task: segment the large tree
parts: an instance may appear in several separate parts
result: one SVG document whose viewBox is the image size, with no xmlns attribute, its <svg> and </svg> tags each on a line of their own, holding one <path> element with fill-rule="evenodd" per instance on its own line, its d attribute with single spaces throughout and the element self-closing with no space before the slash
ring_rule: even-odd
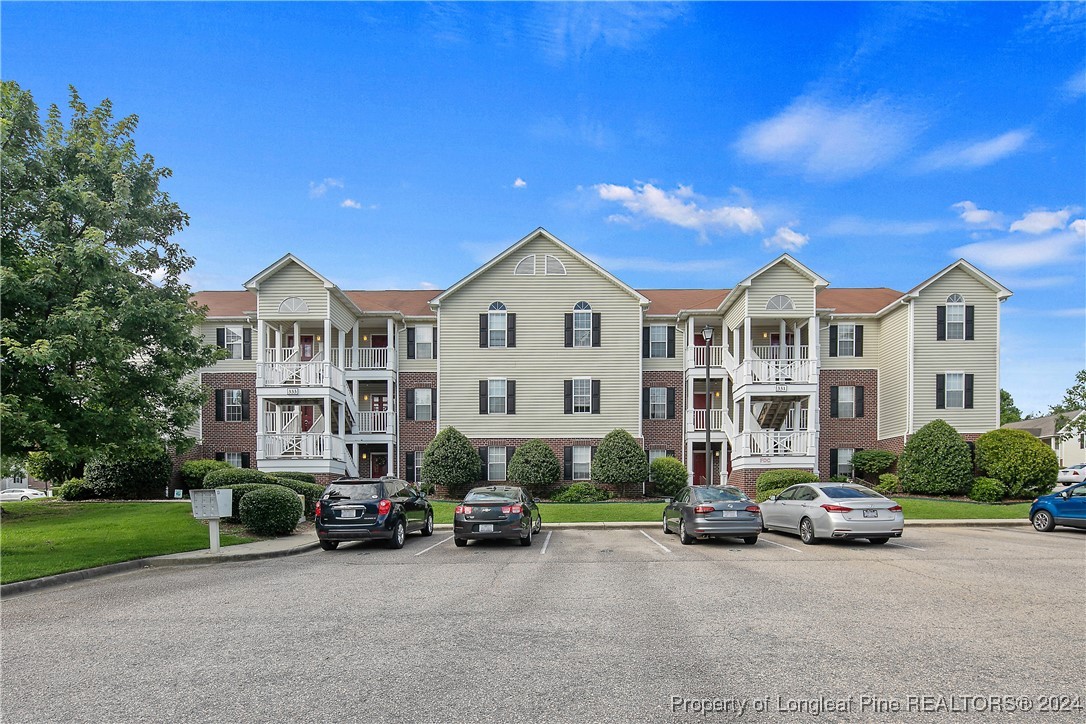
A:
<svg viewBox="0 0 1086 724">
<path fill-rule="evenodd" d="M 1022 412 L 1015 404 L 1012 395 L 1007 391 L 1001 388 L 1000 393 L 1001 410 L 1000 415 L 1000 426 L 1004 425 L 1022 420 Z"/>
<path fill-rule="evenodd" d="M 1051 406 L 1048 414 L 1057 416 L 1056 425 L 1057 432 L 1063 431 L 1061 438 L 1063 440 L 1079 435 L 1086 434 L 1086 415 L 1079 415 L 1076 420 L 1075 415 L 1078 411 L 1086 410 L 1086 369 L 1080 371 L 1076 374 L 1074 384 L 1066 390 L 1064 398 L 1059 404 Z"/>
<path fill-rule="evenodd" d="M 192 331 L 203 315 L 189 303 L 190 291 L 180 278 L 195 262 L 171 238 L 189 219 L 159 186 L 172 172 L 156 166 L 151 155 L 137 155 L 134 139 L 136 115 L 114 120 L 108 99 L 92 110 L 71 88 L 67 126 L 58 107 L 52 106 L 43 125 L 31 94 L 12 81 L 4 81 L 0 98 L 2 240 L 0 271 L 3 299 L 0 317 L 0 420 L 4 455 L 43 450 L 59 460 L 77 464 L 97 454 L 128 455 L 185 443 L 184 430 L 195 421 L 202 392 L 186 375 L 216 359 L 218 352 L 202 344 Z"/>
</svg>

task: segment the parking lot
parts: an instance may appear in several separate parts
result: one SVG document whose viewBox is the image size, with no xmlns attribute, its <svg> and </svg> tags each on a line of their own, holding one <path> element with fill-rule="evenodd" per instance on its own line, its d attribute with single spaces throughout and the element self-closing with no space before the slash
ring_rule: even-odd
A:
<svg viewBox="0 0 1086 724">
<path fill-rule="evenodd" d="M 3 721 L 434 721 L 806 721 L 933 720 L 991 716 L 992 696 L 1015 719 L 1034 719 L 1044 707 L 1063 710 L 1045 719 L 1082 720 L 1081 696 L 1086 632 L 1080 622 L 1086 599 L 1086 534 L 1066 529 L 1043 535 L 1026 528 L 906 528 L 906 535 L 883 546 L 845 541 L 805 547 L 797 538 L 768 532 L 753 547 L 728 538 L 684 546 L 659 530 L 545 528 L 531 548 L 495 541 L 454 548 L 449 531 L 411 538 L 399 552 L 371 544 L 347 544 L 336 550 L 250 563 L 146 570 L 18 596 L 3 600 Z"/>
</svg>

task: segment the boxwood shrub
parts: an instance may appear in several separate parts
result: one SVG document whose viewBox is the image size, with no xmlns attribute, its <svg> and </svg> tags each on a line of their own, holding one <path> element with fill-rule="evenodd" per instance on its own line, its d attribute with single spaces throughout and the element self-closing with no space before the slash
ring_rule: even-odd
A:
<svg viewBox="0 0 1086 724">
<path fill-rule="evenodd" d="M 1031 434 L 1023 430 L 1001 428 L 983 434 L 976 440 L 977 466 L 985 475 L 999 480 L 1006 486 L 1008 496 L 1014 498 L 1030 498 L 1047 493 L 1055 486 L 1059 468 L 1057 455 L 1050 447 Z"/>
<path fill-rule="evenodd" d="M 758 492 L 755 500 L 759 503 L 763 502 L 773 496 L 778 495 L 787 488 L 780 488 L 778 489 L 770 489 Z"/>
<path fill-rule="evenodd" d="M 239 511 L 241 523 L 250 531 L 257 535 L 270 536 L 288 535 L 294 530 L 303 512 L 303 503 L 294 492 L 282 486 L 272 485 L 260 487 L 245 494 L 240 501 Z"/>
<path fill-rule="evenodd" d="M 274 474 L 276 477 L 292 479 L 298 481 L 311 484 L 316 484 L 316 476 L 310 473 L 289 471 L 285 472 L 275 472 Z"/>
<path fill-rule="evenodd" d="M 899 474 L 903 491 L 907 493 L 942 496 L 966 493 L 972 484 L 972 457 L 967 443 L 953 427 L 941 419 L 936 419 L 921 427 L 906 443 L 899 461 Z"/>
<path fill-rule="evenodd" d="M 67 481 L 58 487 L 55 492 L 58 497 L 64 500 L 71 501 L 87 500 L 94 497 L 94 492 L 86 483 L 84 479 L 74 478 Z"/>
<path fill-rule="evenodd" d="M 885 473 L 879 476 L 879 483 L 874 489 L 882 495 L 895 495 L 901 492 L 900 478 L 896 475 L 891 473 Z"/>
<path fill-rule="evenodd" d="M 688 477 L 688 471 L 685 465 L 679 460 L 672 457 L 666 456 L 655 459 L 650 466 L 651 477 L 655 492 L 659 495 L 673 497 L 687 485 Z"/>
<path fill-rule="evenodd" d="M 612 497 L 611 493 L 589 482 L 578 482 L 561 488 L 552 498 L 553 502 L 562 503 L 588 503 L 604 501 Z"/>
<path fill-rule="evenodd" d="M 546 443 L 538 439 L 532 439 L 517 448 L 509 463 L 507 474 L 508 479 L 511 483 L 525 488 L 535 494 L 541 493 L 551 488 L 561 478 L 562 470 L 556 454 Z"/>
<path fill-rule="evenodd" d="M 608 433 L 599 444 L 591 465 L 591 475 L 593 480 L 616 486 L 623 494 L 627 494 L 627 488 L 634 485 L 640 493 L 641 486 L 649 478 L 649 467 L 645 451 L 627 430 L 619 428 Z"/>
<path fill-rule="evenodd" d="M 232 510 L 231 514 L 228 518 L 224 518 L 225 522 L 237 523 L 241 523 L 240 514 L 240 502 L 249 493 L 274 485 L 274 483 L 240 483 L 240 484 L 217 486 L 221 489 L 228 489 L 233 491 L 232 498 Z M 288 491 L 296 500 L 296 496 L 293 492 Z"/>
<path fill-rule="evenodd" d="M 856 451 L 851 459 L 854 470 L 862 476 L 871 475 L 879 475 L 890 470 L 897 461 L 897 455 L 889 451 L 873 449 Z"/>
<path fill-rule="evenodd" d="M 995 503 L 1000 502 L 1007 493 L 1007 487 L 1000 481 L 995 479 L 983 477 L 976 477 L 969 492 L 968 497 L 974 501 L 986 503 Z"/>
<path fill-rule="evenodd" d="M 322 486 L 300 481 L 296 479 L 286 478 L 278 474 L 271 476 L 271 482 L 291 490 L 296 493 L 304 495 L 305 501 L 305 516 L 312 517 L 314 512 L 316 503 L 322 495 L 325 488 Z"/>
<path fill-rule="evenodd" d="M 274 482 L 269 474 L 250 468 L 237 468 L 231 467 L 215 470 L 207 473 L 203 480 L 203 488 L 220 488 L 238 484 L 255 483 L 271 484 Z"/>
<path fill-rule="evenodd" d="M 99 498 L 136 500 L 141 499 L 159 499 L 163 498 L 170 479 L 172 464 L 166 452 L 124 459 L 102 459 L 91 461 L 86 465 L 84 477 L 86 483 L 94 492 L 94 496 Z"/>
<path fill-rule="evenodd" d="M 233 467 L 225 461 L 210 459 L 199 459 L 184 462 L 180 467 L 181 480 L 184 487 L 189 489 L 196 488 L 202 488 L 204 479 L 207 474 L 213 471 Z"/>
<path fill-rule="evenodd" d="M 808 471 L 791 469 L 768 470 L 759 475 L 756 481 L 756 492 L 771 490 L 780 490 L 796 484 L 818 482 L 818 476 L 812 472 Z"/>
</svg>

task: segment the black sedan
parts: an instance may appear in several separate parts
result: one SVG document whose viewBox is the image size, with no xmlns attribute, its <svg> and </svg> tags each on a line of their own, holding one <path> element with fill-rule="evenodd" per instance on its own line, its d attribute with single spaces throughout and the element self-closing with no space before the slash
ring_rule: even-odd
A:
<svg viewBox="0 0 1086 724">
<path fill-rule="evenodd" d="M 491 485 L 470 490 L 465 497 L 462 504 L 456 507 L 454 517 L 454 542 L 457 547 L 466 546 L 469 539 L 517 539 L 522 546 L 531 546 L 533 535 L 540 531 L 542 523 L 537 504 L 527 492 L 520 487 Z"/>
<path fill-rule="evenodd" d="M 320 545 L 325 550 L 335 550 L 342 541 L 369 540 L 386 540 L 389 548 L 402 549 L 407 532 L 418 531 L 424 536 L 433 535 L 434 519 L 432 506 L 418 487 L 405 481 L 389 477 L 378 479 L 341 479 L 329 484 L 317 503 L 315 513 L 315 526 Z"/>
<path fill-rule="evenodd" d="M 714 536 L 742 538 L 746 544 L 755 544 L 762 529 L 761 509 L 740 490 L 733 486 L 688 486 L 666 505 L 663 514 L 662 525 L 665 535 L 678 531 L 682 545 L 692 544 L 697 538 Z"/>
</svg>

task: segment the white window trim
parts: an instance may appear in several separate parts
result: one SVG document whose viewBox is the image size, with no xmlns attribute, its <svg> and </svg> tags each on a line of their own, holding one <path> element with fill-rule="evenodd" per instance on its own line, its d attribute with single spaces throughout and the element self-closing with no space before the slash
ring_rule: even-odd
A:
<svg viewBox="0 0 1086 724">
<path fill-rule="evenodd" d="M 434 325 L 417 325 L 415 328 L 415 358 L 424 360 L 433 359 L 433 347 Z M 422 355 L 419 350 L 423 348 L 426 348 L 426 356 Z M 428 339 L 423 340 L 421 336 L 428 336 Z"/>
<path fill-rule="evenodd" d="M 592 310 L 590 305 L 586 302 L 578 302 L 573 311 L 573 348 L 590 348 L 592 345 Z"/>
<path fill-rule="evenodd" d="M 531 254 L 522 258 L 517 264 L 514 270 L 514 275 L 521 276 L 536 275 L 535 262 L 536 257 L 535 254 Z"/>
<path fill-rule="evenodd" d="M 242 453 L 238 452 L 223 452 L 223 460 L 229 464 L 236 468 L 242 468 Z"/>
<path fill-rule="evenodd" d="M 243 401 L 241 389 L 224 389 L 224 404 L 223 419 L 227 422 L 243 422 Z M 231 401 L 235 396 L 231 393 L 236 393 L 236 402 Z"/>
<path fill-rule="evenodd" d="M 948 371 L 944 373 L 944 398 L 943 400 L 945 409 L 965 409 L 965 385 L 966 373 L 963 371 Z M 950 386 L 951 376 L 960 376 L 961 384 L 960 390 L 961 396 L 961 405 L 950 405 L 950 396 L 951 388 Z M 954 389 L 956 393 L 960 389 Z"/>
<path fill-rule="evenodd" d="M 649 420 L 663 420 L 667 419 L 667 387 L 651 387 L 649 390 Z M 658 393 L 656 396 L 663 398 L 658 402 L 653 401 L 654 393 Z M 656 414 L 657 409 L 660 414 Z"/>
<path fill-rule="evenodd" d="M 856 417 L 856 386 L 839 386 L 838 391 L 838 418 L 843 419 L 852 419 Z M 843 399 L 842 394 L 844 390 L 848 390 L 850 397 L 847 401 Z M 849 404 L 849 414 L 845 415 L 843 405 Z"/>
<path fill-rule="evenodd" d="M 557 275 L 564 276 L 567 272 L 564 264 L 561 260 L 554 256 L 547 253 L 544 257 L 544 275 Z M 552 272 L 551 267 L 552 262 L 556 265 L 556 269 Z"/>
<path fill-rule="evenodd" d="M 837 334 L 837 357 L 855 357 L 856 335 L 856 323 L 839 323 Z M 842 350 L 842 342 L 851 342 L 851 351 L 846 354 Z M 851 329 L 851 337 L 847 340 L 842 338 L 842 333 L 845 327 Z"/>
<path fill-rule="evenodd" d="M 493 302 L 488 309 L 488 325 L 487 342 L 489 348 L 508 348 L 508 312 L 507 308 L 502 302 Z M 494 338 L 494 333 L 500 330 L 502 334 L 501 343 L 495 345 Z M 501 309 L 496 309 L 494 305 L 501 305 Z M 500 319 L 500 325 L 495 323 Z"/>
<path fill-rule="evenodd" d="M 571 476 L 574 481 L 578 481 L 591 480 L 591 465 L 592 461 L 591 454 L 591 446 L 572 446 L 572 465 Z M 580 465 L 585 469 L 585 473 L 581 476 L 578 475 L 578 466 Z M 582 456 L 587 459 L 578 460 L 578 451 L 583 451 Z"/>
<path fill-rule="evenodd" d="M 667 358 L 667 329 L 669 325 L 653 324 L 649 324 L 649 358 L 658 359 Z M 662 339 L 653 339 L 658 330 L 662 330 Z M 656 345 L 662 345 L 662 350 L 660 354 L 656 353 Z"/>
<path fill-rule="evenodd" d="M 961 341 L 965 341 L 965 327 L 966 305 L 963 295 L 955 293 L 948 296 L 946 306 L 946 322 L 945 335 L 947 340 Z M 956 319 L 952 321 L 951 316 L 954 309 Z M 952 297 L 956 297 L 962 301 L 950 301 Z M 954 325 L 955 335 L 951 334 L 952 325 Z"/>
<path fill-rule="evenodd" d="M 590 377 L 575 377 L 572 381 L 572 410 L 573 414 L 591 414 L 592 380 L 594 379 Z M 588 401 L 584 405 L 588 408 L 584 410 L 578 410 L 578 382 L 587 383 L 587 393 L 580 396 Z"/>
<path fill-rule="evenodd" d="M 226 326 L 224 329 L 224 348 L 228 351 L 230 355 L 229 359 L 236 360 L 243 359 L 244 353 L 244 346 L 243 327 L 239 326 Z M 234 335 L 234 339 L 230 339 L 230 335 Z"/>
<path fill-rule="evenodd" d="M 432 388 L 425 387 L 415 388 L 414 397 L 414 417 L 415 421 L 429 421 L 434 420 L 432 396 Z M 420 418 L 419 413 L 420 408 L 428 410 L 428 416 L 424 418 Z M 428 399 L 425 405 L 420 404 L 420 393 L 424 393 Z"/>
<path fill-rule="evenodd" d="M 488 414 L 493 415 L 508 414 L 508 383 L 506 378 L 488 378 L 487 393 L 487 402 Z M 493 385 L 498 382 L 502 383 L 503 391 L 501 395 L 495 395 Z M 502 411 L 495 410 L 493 403 L 496 398 L 502 399 Z"/>
<path fill-rule="evenodd" d="M 838 455 L 837 474 L 852 477 L 854 473 L 854 468 L 852 460 L 856 450 L 853 448 L 838 448 Z M 847 462 L 842 462 L 842 454 L 847 452 Z M 847 472 L 845 469 L 847 466 Z"/>
<path fill-rule="evenodd" d="M 507 455 L 507 449 L 503 446 L 488 446 L 488 455 L 487 480 L 493 482 L 501 482 L 507 480 L 507 468 L 508 464 Z M 500 466 L 503 473 L 502 477 L 496 477 L 494 471 L 494 466 Z M 500 456 L 500 460 L 495 459 Z"/>
</svg>

